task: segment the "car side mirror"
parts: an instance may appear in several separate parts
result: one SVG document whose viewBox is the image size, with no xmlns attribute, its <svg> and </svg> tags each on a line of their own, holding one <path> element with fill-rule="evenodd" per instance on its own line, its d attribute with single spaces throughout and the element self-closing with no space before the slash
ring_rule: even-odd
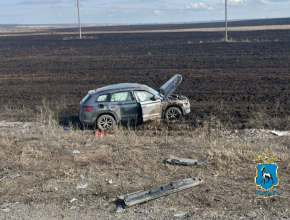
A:
<svg viewBox="0 0 290 220">
<path fill-rule="evenodd" d="M 153 101 L 155 101 L 159 99 L 160 98 L 156 95 L 155 95 L 150 99 Z"/>
</svg>

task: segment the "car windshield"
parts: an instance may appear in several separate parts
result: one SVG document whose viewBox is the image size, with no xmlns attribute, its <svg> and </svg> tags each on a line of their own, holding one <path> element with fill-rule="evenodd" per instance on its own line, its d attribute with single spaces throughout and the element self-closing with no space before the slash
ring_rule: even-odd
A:
<svg viewBox="0 0 290 220">
<path fill-rule="evenodd" d="M 158 97 L 164 98 L 164 95 L 159 92 L 155 90 L 150 87 L 148 87 L 148 91 L 154 94 L 155 95 L 160 96 Z"/>
</svg>

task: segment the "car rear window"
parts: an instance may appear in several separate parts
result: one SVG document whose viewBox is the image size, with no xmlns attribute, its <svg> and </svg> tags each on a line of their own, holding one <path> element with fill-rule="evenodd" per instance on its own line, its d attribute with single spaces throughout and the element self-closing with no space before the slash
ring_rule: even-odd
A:
<svg viewBox="0 0 290 220">
<path fill-rule="evenodd" d="M 96 102 L 106 102 L 108 99 L 108 94 L 104 94 L 99 96 L 98 97 L 96 100 Z"/>
<path fill-rule="evenodd" d="M 82 100 L 81 102 L 84 104 L 84 103 L 88 101 L 91 96 L 90 94 L 87 94 Z"/>
</svg>

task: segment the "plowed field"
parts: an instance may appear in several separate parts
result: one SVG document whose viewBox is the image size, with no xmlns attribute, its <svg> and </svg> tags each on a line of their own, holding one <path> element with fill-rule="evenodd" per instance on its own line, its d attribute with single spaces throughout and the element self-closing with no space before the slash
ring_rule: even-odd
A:
<svg viewBox="0 0 290 220">
<path fill-rule="evenodd" d="M 86 94 L 88 90 L 111 84 L 125 82 L 134 82 L 146 84 L 157 89 L 174 74 L 182 74 L 183 82 L 177 92 L 189 97 L 192 107 L 192 112 L 188 119 L 193 121 L 198 117 L 215 113 L 225 120 L 232 120 L 243 126 L 247 126 L 248 120 L 254 112 L 264 109 L 272 116 L 290 114 L 290 30 L 268 31 L 254 31 L 230 32 L 229 37 L 233 41 L 228 43 L 222 42 L 223 33 L 217 32 L 174 33 L 110 34 L 89 35 L 94 38 L 81 40 L 73 39 L 68 40 L 60 35 L 0 37 L 0 105 L 24 106 L 35 109 L 44 97 L 51 102 L 68 101 L 70 108 L 61 116 L 77 115 L 79 100 Z"/>
</svg>

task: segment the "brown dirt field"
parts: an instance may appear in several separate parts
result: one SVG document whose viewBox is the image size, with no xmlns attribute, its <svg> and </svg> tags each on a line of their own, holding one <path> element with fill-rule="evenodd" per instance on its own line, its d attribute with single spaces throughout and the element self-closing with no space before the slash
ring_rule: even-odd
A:
<svg viewBox="0 0 290 220">
<path fill-rule="evenodd" d="M 134 82 L 146 84 L 157 89 L 174 74 L 179 74 L 183 75 L 183 81 L 177 92 L 187 96 L 191 100 L 192 112 L 188 118 L 194 124 L 199 119 L 213 114 L 219 116 L 221 120 L 230 122 L 240 128 L 253 126 L 252 116 L 266 118 L 287 118 L 290 112 L 289 93 L 290 74 L 289 70 L 290 48 L 289 40 L 290 30 L 229 32 L 230 43 L 222 42 L 223 34 L 218 32 L 182 33 L 113 34 L 105 34 L 93 35 L 94 39 L 85 39 L 81 41 L 75 39 L 63 40 L 63 36 L 54 36 L 50 35 L 40 36 L 2 37 L 0 43 L 0 100 L 1 106 L 11 105 L 15 111 L 23 106 L 34 109 L 44 97 L 51 102 L 57 103 L 64 100 L 70 107 L 61 116 L 78 115 L 78 103 L 88 90 L 115 83 L 126 82 Z M 272 121 L 266 121 L 267 126 L 274 127 L 279 126 Z M 287 121 L 279 127 L 287 129 Z"/>
</svg>

